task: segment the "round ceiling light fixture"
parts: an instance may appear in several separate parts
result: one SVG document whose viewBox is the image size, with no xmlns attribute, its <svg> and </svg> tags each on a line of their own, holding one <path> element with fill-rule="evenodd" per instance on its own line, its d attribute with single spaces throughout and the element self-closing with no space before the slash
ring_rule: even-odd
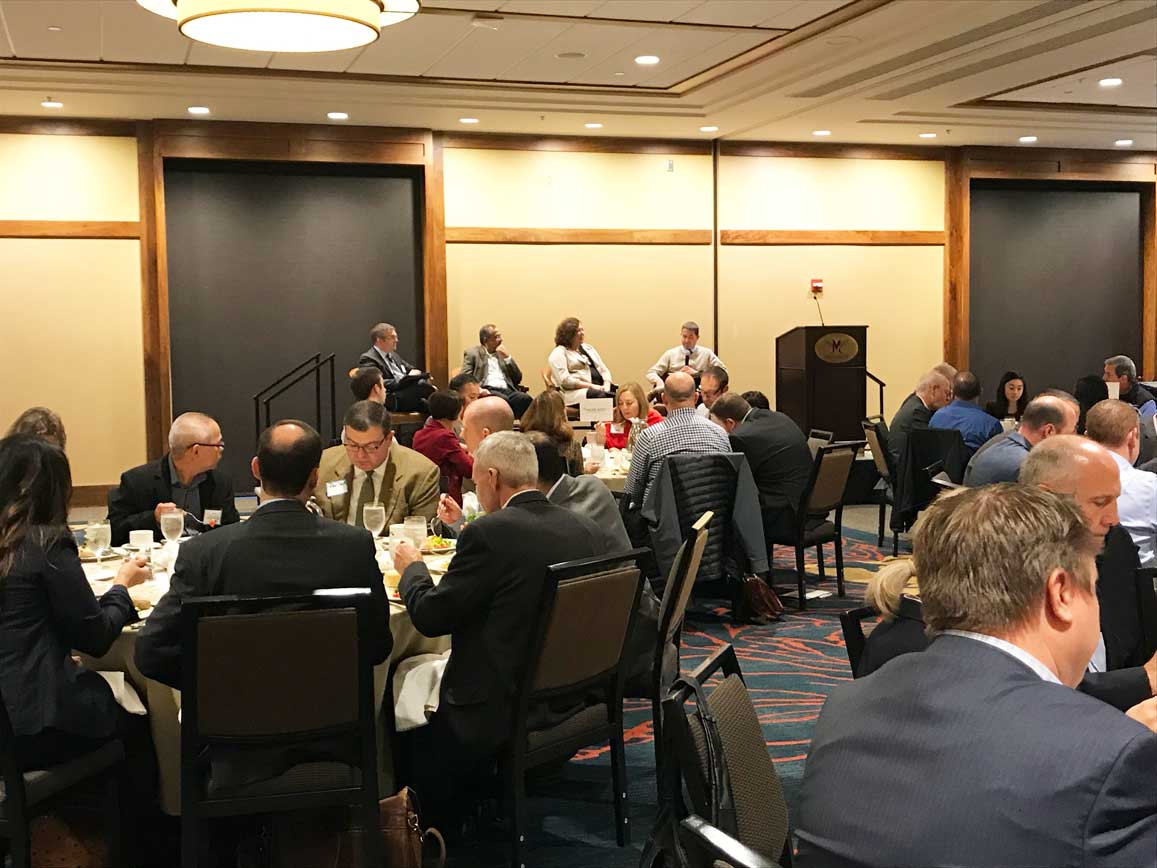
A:
<svg viewBox="0 0 1157 868">
<path fill-rule="evenodd" d="M 138 4 L 149 11 L 176 20 L 181 33 L 194 40 L 228 48 L 279 53 L 335 51 L 359 47 L 373 42 L 379 37 L 381 28 L 406 20 L 419 11 L 419 0 L 137 0 Z"/>
<path fill-rule="evenodd" d="M 1121 86 L 1123 83 L 1123 79 L 1116 77 L 1110 77 L 1099 80 L 1098 85 L 1103 88 L 1113 88 Z"/>
<path fill-rule="evenodd" d="M 1038 137 L 1033 135 L 1026 135 L 1019 137 L 1018 141 L 1023 144 L 1032 144 L 1038 142 Z"/>
<path fill-rule="evenodd" d="M 639 55 L 634 58 L 634 62 L 637 64 L 646 66 L 660 64 L 660 57 L 653 55 Z"/>
</svg>

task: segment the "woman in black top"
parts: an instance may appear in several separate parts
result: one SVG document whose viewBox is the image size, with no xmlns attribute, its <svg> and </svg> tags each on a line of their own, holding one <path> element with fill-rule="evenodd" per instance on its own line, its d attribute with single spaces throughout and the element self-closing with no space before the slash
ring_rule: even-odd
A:
<svg viewBox="0 0 1157 868">
<path fill-rule="evenodd" d="M 908 583 L 915 576 L 912 559 L 903 559 L 888 563 L 872 576 L 865 593 L 865 602 L 881 612 L 881 621 L 866 638 L 863 651 L 854 676 L 859 678 L 870 674 L 893 658 L 902 654 L 924 650 L 930 642 L 925 633 L 920 600 L 917 594 L 905 594 Z"/>
<path fill-rule="evenodd" d="M 99 600 L 94 597 L 79 561 L 77 546 L 66 524 L 71 488 L 70 466 L 62 450 L 44 440 L 21 434 L 0 439 L 0 694 L 16 737 L 16 757 L 25 770 L 56 764 L 93 749 L 99 743 L 121 734 L 120 710 L 106 681 L 73 661 L 73 649 L 95 656 L 106 654 L 125 625 L 138 619 L 127 589 L 151 575 L 141 559 L 126 561 L 120 568 L 112 586 Z"/>
<path fill-rule="evenodd" d="M 995 400 L 987 403 L 985 408 L 987 413 L 997 419 L 1012 418 L 1019 422 L 1028 403 L 1027 391 L 1023 377 L 1014 371 L 1006 371 L 999 382 Z"/>
</svg>

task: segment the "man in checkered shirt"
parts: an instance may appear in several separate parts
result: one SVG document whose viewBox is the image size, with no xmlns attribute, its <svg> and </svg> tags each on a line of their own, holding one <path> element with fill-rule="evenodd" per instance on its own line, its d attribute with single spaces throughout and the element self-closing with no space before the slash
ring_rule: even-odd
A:
<svg viewBox="0 0 1157 868">
<path fill-rule="evenodd" d="M 648 491 L 657 474 L 663 458 L 674 453 L 724 453 L 732 451 L 728 436 L 723 429 L 695 412 L 695 383 L 691 376 L 682 372 L 675 372 L 668 375 L 664 385 L 663 400 L 668 410 L 667 418 L 662 422 L 647 428 L 639 433 L 632 456 L 631 467 L 623 494 L 633 510 L 641 509 Z"/>
</svg>

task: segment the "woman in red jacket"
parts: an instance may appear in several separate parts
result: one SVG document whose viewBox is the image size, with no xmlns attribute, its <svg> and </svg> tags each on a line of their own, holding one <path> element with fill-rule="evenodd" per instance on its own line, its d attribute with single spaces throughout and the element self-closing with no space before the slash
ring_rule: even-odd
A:
<svg viewBox="0 0 1157 868">
<path fill-rule="evenodd" d="M 605 447 L 609 449 L 626 449 L 628 442 L 628 438 L 632 425 L 632 420 L 645 419 L 644 427 L 663 422 L 663 416 L 656 410 L 648 405 L 645 393 L 641 385 L 635 381 L 619 386 L 614 417 L 614 422 L 604 423 Z"/>
<path fill-rule="evenodd" d="M 426 398 L 430 414 L 424 427 L 414 434 L 412 445 L 414 449 L 439 467 L 441 491 L 450 495 L 458 504 L 462 505 L 462 479 L 472 475 L 473 462 L 471 457 L 463 448 L 453 429 L 461 411 L 461 400 L 453 393 L 439 391 Z"/>
</svg>

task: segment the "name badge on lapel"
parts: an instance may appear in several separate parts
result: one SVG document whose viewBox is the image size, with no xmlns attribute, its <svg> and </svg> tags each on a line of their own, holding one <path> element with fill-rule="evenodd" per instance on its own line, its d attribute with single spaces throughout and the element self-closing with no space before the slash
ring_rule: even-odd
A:
<svg viewBox="0 0 1157 868">
<path fill-rule="evenodd" d="M 340 479 L 331 481 L 326 483 L 326 494 L 328 498 L 333 499 L 347 495 L 348 491 L 348 485 L 345 479 Z"/>
</svg>

